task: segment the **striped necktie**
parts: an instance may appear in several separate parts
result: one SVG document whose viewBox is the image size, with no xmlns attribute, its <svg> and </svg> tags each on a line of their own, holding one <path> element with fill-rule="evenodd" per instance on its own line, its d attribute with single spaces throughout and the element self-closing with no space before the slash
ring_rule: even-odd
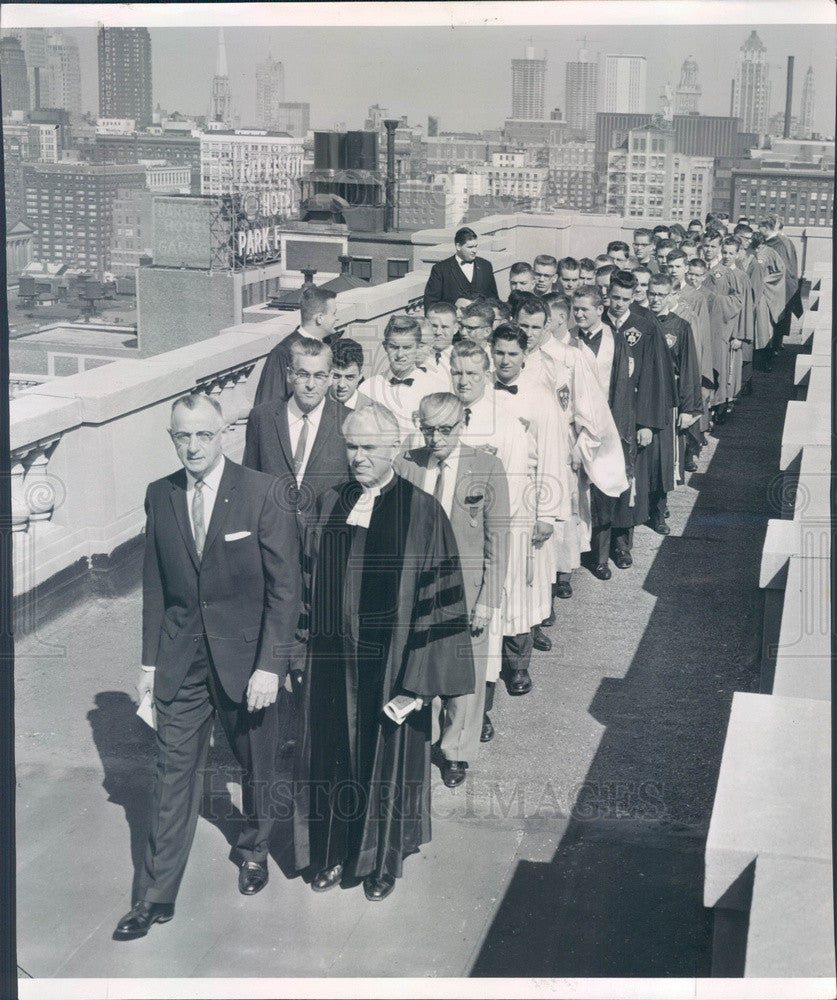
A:
<svg viewBox="0 0 837 1000">
<path fill-rule="evenodd" d="M 198 558 L 201 561 L 206 538 L 204 514 L 204 502 L 203 491 L 205 484 L 202 480 L 197 480 L 195 484 L 191 510 L 192 514 L 194 539 Z"/>
</svg>

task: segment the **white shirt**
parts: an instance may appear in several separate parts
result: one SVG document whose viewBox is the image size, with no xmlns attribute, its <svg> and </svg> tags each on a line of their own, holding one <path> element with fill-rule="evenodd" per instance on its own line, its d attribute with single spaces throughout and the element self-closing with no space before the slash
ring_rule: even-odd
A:
<svg viewBox="0 0 837 1000">
<path fill-rule="evenodd" d="M 402 444 L 406 443 L 408 438 L 416 433 L 416 425 L 414 417 L 424 396 L 434 392 L 450 391 L 450 385 L 441 372 L 435 370 L 424 372 L 417 367 L 403 377 L 414 380 L 411 386 L 400 384 L 392 385 L 389 379 L 395 377 L 390 369 L 384 374 L 371 376 L 358 391 L 362 395 L 371 400 L 381 404 L 391 411 L 398 421 Z"/>
<path fill-rule="evenodd" d="M 440 469 L 444 466 L 445 474 L 442 497 L 440 503 L 448 517 L 452 510 L 459 462 L 461 453 L 461 446 L 458 442 L 449 456 L 439 463 L 431 455 L 431 460 L 426 470 L 423 488 L 425 492 L 434 495 L 438 478 L 440 474 Z"/>
<path fill-rule="evenodd" d="M 353 508 L 348 515 L 346 520 L 347 524 L 365 528 L 369 528 L 373 508 L 375 500 L 380 494 L 382 490 L 395 476 L 391 468 L 386 478 L 376 485 L 371 487 L 361 484 L 362 491 Z"/>
<path fill-rule="evenodd" d="M 457 256 L 457 261 L 463 273 L 469 282 L 470 284 L 473 280 L 474 270 L 475 265 L 473 261 L 469 262 L 465 262 Z"/>
<path fill-rule="evenodd" d="M 217 496 L 225 462 L 223 454 L 214 469 L 203 478 L 204 487 L 202 491 L 203 499 L 204 523 L 204 538 L 206 536 Z M 193 536 L 195 532 L 195 526 L 192 509 L 195 492 L 196 477 L 186 469 L 187 483 L 186 498 L 189 521 Z"/>
<path fill-rule="evenodd" d="M 296 473 L 297 485 L 301 484 L 318 430 L 323 411 L 325 398 L 316 407 L 307 414 L 309 427 L 303 459 L 300 470 Z M 287 412 L 292 455 L 294 455 L 303 427 L 303 414 L 295 400 L 292 396 L 287 405 Z"/>
<path fill-rule="evenodd" d="M 343 404 L 345 406 L 349 409 L 353 410 L 357 407 L 358 399 L 358 390 L 356 389 L 353 393 Z"/>
</svg>

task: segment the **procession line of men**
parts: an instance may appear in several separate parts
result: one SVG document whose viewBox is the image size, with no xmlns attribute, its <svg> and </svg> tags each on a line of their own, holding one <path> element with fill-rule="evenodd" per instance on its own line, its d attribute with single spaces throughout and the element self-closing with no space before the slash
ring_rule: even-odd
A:
<svg viewBox="0 0 837 1000">
<path fill-rule="evenodd" d="M 247 424 L 243 466 L 223 456 L 224 417 L 215 399 L 195 393 L 173 401 L 169 432 L 182 468 L 148 487 L 143 586 L 143 651 L 138 693 L 155 707 L 158 754 L 150 831 L 133 907 L 113 932 L 118 941 L 143 937 L 154 923 L 170 921 L 195 830 L 213 716 L 217 715 L 243 772 L 243 823 L 234 852 L 240 893 L 253 896 L 269 881 L 267 859 L 279 792 L 285 786 L 293 816 L 295 863 L 318 893 L 359 879 L 370 902 L 390 896 L 406 858 L 429 840 L 430 748 L 438 748 L 444 785 L 456 788 L 494 729 L 489 715 L 500 678 L 514 697 L 530 692 L 532 649 L 548 650 L 557 600 L 572 597 L 571 574 L 584 562 L 601 581 L 632 564 L 633 531 L 638 524 L 668 535 L 666 496 L 695 464 L 707 429 L 727 419 L 739 397 L 751 391 L 754 360 L 766 371 L 787 330 L 798 296 L 794 251 L 774 218 L 730 226 L 716 218 L 634 232 L 633 250 L 618 240 L 596 259 L 541 255 L 511 267 L 509 302 L 498 301 L 492 266 L 477 255 L 477 235 L 467 227 L 456 234 L 454 256 L 434 266 L 424 295 L 425 317 L 393 315 L 385 327 L 383 370 L 365 377 L 362 345 L 335 334 L 335 294 L 308 284 L 303 290 L 300 327 L 269 352 Z M 296 706 L 293 784 L 279 782 L 279 690 L 284 684 Z"/>
</svg>

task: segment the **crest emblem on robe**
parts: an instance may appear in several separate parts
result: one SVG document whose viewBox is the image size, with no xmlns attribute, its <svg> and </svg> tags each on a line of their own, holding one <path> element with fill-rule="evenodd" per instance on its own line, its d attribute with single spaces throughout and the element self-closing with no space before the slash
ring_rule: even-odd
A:
<svg viewBox="0 0 837 1000">
<path fill-rule="evenodd" d="M 673 349 L 676 344 L 677 340 L 676 334 L 670 333 L 665 333 L 665 339 L 669 349 Z"/>
<path fill-rule="evenodd" d="M 563 410 L 565 411 L 568 409 L 570 394 L 569 387 L 566 383 L 557 389 L 557 398 Z"/>
<path fill-rule="evenodd" d="M 641 339 L 642 332 L 633 327 L 631 327 L 624 331 L 624 337 L 628 344 L 632 347 Z"/>
</svg>

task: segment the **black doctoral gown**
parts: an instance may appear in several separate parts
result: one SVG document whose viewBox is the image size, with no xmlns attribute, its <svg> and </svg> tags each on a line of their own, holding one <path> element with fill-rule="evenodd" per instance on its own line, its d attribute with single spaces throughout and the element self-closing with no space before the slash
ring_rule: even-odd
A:
<svg viewBox="0 0 837 1000">
<path fill-rule="evenodd" d="M 674 404 L 674 375 L 668 350 L 662 332 L 653 315 L 632 306 L 629 318 L 621 325 L 621 332 L 626 342 L 632 363 L 632 379 L 635 390 L 635 414 L 636 428 L 649 428 L 652 432 L 651 444 L 643 448 L 637 448 L 634 469 L 633 505 L 623 501 L 622 496 L 614 514 L 613 527 L 627 528 L 647 522 L 650 513 L 649 500 L 652 493 L 667 492 L 674 488 L 673 408 Z M 610 317 L 606 314 L 605 322 L 611 323 Z"/>
<path fill-rule="evenodd" d="M 474 668 L 458 551 L 450 524 L 434 498 L 396 475 L 375 501 L 369 529 L 346 524 L 361 490 L 357 482 L 348 482 L 322 493 L 316 517 L 307 531 L 304 568 L 306 605 L 301 624 L 309 630 L 295 765 L 294 826 L 296 867 L 317 870 L 347 861 L 349 876 L 401 876 L 403 859 L 430 839 L 430 707 L 411 713 L 399 727 L 382 713 L 385 704 L 394 696 L 407 693 L 423 697 L 464 695 L 474 692 Z"/>
</svg>

